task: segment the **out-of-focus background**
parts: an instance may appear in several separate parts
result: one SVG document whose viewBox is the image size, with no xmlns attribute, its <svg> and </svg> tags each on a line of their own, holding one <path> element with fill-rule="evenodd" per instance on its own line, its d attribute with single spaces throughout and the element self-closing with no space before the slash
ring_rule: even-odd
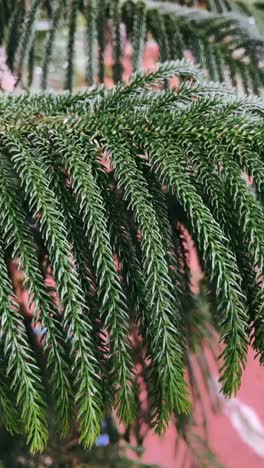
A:
<svg viewBox="0 0 264 468">
<path fill-rule="evenodd" d="M 222 405 L 217 414 L 213 414 L 210 409 L 205 390 L 204 395 L 208 420 L 208 434 L 210 446 L 215 452 L 222 463 L 229 468 L 262 468 L 264 465 L 264 410 L 263 399 L 264 379 L 263 370 L 255 360 L 253 352 L 249 352 L 248 365 L 245 371 L 241 388 L 236 398 L 229 401 L 222 400 Z M 147 463 L 154 463 L 166 468 L 173 468 L 184 466 L 184 451 L 180 448 L 175 462 L 175 429 L 170 428 L 163 439 L 158 439 L 150 434 L 148 434 L 144 444 L 145 448 L 144 461 Z"/>
</svg>

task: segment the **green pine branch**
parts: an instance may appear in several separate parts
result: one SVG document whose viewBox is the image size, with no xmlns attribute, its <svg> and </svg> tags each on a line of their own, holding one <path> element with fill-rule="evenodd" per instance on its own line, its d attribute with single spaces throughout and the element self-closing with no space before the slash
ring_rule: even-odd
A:
<svg viewBox="0 0 264 468">
<path fill-rule="evenodd" d="M 263 233 L 263 103 L 260 99 L 238 98 L 222 86 L 205 82 L 198 68 L 182 61 L 166 63 L 153 73 L 136 73 L 127 84 L 123 83 L 110 90 L 101 87 L 94 91 L 77 93 L 2 96 L 0 103 L 1 174 L 2 182 L 0 189 L 1 279 L 0 286 L 1 330 L 0 339 L 1 363 L 0 401 L 2 421 L 10 432 L 23 431 L 33 451 L 43 451 L 48 435 L 46 411 L 50 404 L 55 411 L 58 435 L 64 436 L 75 423 L 84 447 L 91 447 L 99 434 L 104 415 L 115 408 L 121 421 L 130 425 L 138 416 L 139 407 L 135 393 L 141 368 L 146 384 L 149 405 L 148 422 L 158 433 L 163 433 L 174 414 L 182 421 L 189 421 L 183 415 L 190 410 L 190 399 L 201 401 L 190 353 L 195 352 L 206 382 L 209 368 L 202 353 L 204 339 L 210 342 L 213 326 L 220 338 L 220 379 L 223 393 L 228 397 L 238 391 L 246 361 L 248 344 L 251 340 L 262 363 L 264 354 L 263 325 Z M 23 278 L 24 289 L 28 290 L 32 331 L 39 322 L 44 335 L 40 342 L 34 345 L 15 296 L 15 282 L 9 263 L 15 261 Z M 198 295 L 193 292 L 186 235 L 196 248 L 204 278 Z M 41 249 L 51 268 L 57 300 L 47 285 Z M 168 89 L 168 81 L 175 76 L 181 81 L 177 90 Z M 136 346 L 136 334 L 141 343 L 140 360 Z M 243 178 L 245 173 L 251 177 L 250 182 Z M 6 392 L 9 384 L 13 392 Z"/>
</svg>

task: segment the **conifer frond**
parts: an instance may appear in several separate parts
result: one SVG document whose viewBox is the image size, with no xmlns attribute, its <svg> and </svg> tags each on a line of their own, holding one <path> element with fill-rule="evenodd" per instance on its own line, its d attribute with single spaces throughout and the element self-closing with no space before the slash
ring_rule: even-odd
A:
<svg viewBox="0 0 264 468">
<path fill-rule="evenodd" d="M 222 390 L 227 397 L 238 391 L 250 339 L 262 363 L 264 358 L 263 319 L 264 230 L 263 219 L 263 102 L 259 99 L 239 99 L 222 86 L 205 82 L 198 68 L 181 61 L 165 63 L 156 71 L 134 75 L 129 82 L 107 91 L 103 86 L 92 92 L 11 96 L 2 97 L 0 104 L 0 172 L 2 183 L 0 189 L 1 278 L 0 285 L 1 328 L 0 397 L 2 419 L 8 430 L 25 432 L 33 450 L 42 450 L 47 439 L 46 406 L 52 404 L 57 417 L 57 430 L 62 437 L 77 419 L 81 442 L 87 447 L 91 446 L 99 433 L 104 413 L 115 406 L 121 421 L 127 424 L 136 418 L 136 403 L 134 382 L 138 372 L 133 333 L 139 334 L 150 406 L 149 421 L 158 433 L 163 433 L 173 413 L 180 417 L 190 409 L 189 399 L 197 387 L 190 352 L 199 351 L 215 326 L 220 338 Z M 14 292 L 10 263 L 15 260 L 23 276 L 25 288 L 29 291 L 33 328 L 38 321 L 45 330 L 45 336 L 37 351 L 26 331 Z M 196 249 L 204 277 L 202 288 L 209 307 L 202 313 L 199 305 L 200 297 L 192 291 L 186 236 L 190 238 Z M 57 295 L 55 302 L 45 282 L 45 273 L 38 251 L 42 247 L 52 268 Z M 176 75 L 180 81 L 178 90 L 168 89 L 167 83 Z M 189 392 L 185 378 L 185 368 L 192 388 Z M 44 358 L 44 365 L 39 369 L 39 351 Z M 206 364 L 201 357 L 199 364 L 206 374 Z M 43 391 L 47 384 L 50 389 L 45 400 Z M 7 394 L 8 381 L 14 394 Z M 16 402 L 16 409 L 11 409 L 12 397 Z M 250 183 L 242 177 L 246 174 L 251 177 Z M 19 416 L 15 424 L 15 410 Z"/>
<path fill-rule="evenodd" d="M 1 301 L 1 344 L 3 349 L 6 366 L 6 377 L 10 377 L 11 387 L 15 394 L 17 407 L 19 408 L 19 415 L 23 423 L 27 438 L 27 440 L 31 447 L 32 451 L 43 450 L 47 442 L 48 431 L 45 411 L 46 407 L 44 396 L 44 389 L 41 380 L 40 371 L 27 338 L 25 327 L 18 312 L 18 305 L 14 297 L 12 285 L 5 260 L 5 253 L 2 239 L 1 238 L 0 253 L 1 279 L 0 293 Z M 2 410 L 5 416 L 3 422 L 7 423 L 7 429 L 14 431 L 17 429 L 17 424 L 12 424 L 10 417 L 10 410 L 7 409 L 7 402 L 4 397 Z M 3 380 L 2 394 L 4 394 L 6 387 L 5 380 Z M 4 230 L 1 224 L 1 237 L 3 230 L 8 234 L 8 228 Z"/>
</svg>

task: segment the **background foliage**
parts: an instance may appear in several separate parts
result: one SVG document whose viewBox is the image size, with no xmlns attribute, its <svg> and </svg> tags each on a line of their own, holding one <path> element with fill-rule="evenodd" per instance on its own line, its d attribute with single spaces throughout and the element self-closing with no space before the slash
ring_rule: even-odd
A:
<svg viewBox="0 0 264 468">
<path fill-rule="evenodd" d="M 7 44 L 7 63 L 16 74 L 19 81 L 23 75 L 24 87 L 32 83 L 35 60 L 41 67 L 40 86 L 44 89 L 48 87 L 49 72 L 56 48 L 56 38 L 61 36 L 62 30 L 65 37 L 65 50 L 61 50 L 63 60 L 60 65 L 65 71 L 64 87 L 72 90 L 76 64 L 81 47 L 85 52 L 85 65 L 82 71 L 88 85 L 104 81 L 106 71 L 104 59 L 108 44 L 112 43 L 112 79 L 117 83 L 122 77 L 122 58 L 127 40 L 133 44 L 132 66 L 134 71 L 141 68 L 145 42 L 151 37 L 158 43 L 160 51 L 160 61 L 180 59 L 187 53 L 207 71 L 209 79 L 223 81 L 241 91 L 259 93 L 263 87 L 263 37 L 259 34 L 253 14 L 259 8 L 257 17 L 261 19 L 261 3 L 251 5 L 231 0 L 212 0 L 203 2 L 189 3 L 183 6 L 176 2 L 165 2 L 154 0 L 135 1 L 131 0 L 94 0 L 86 1 L 74 0 L 36 1 L 15 0 L 9 9 L 8 2 L 2 0 L 2 20 L 7 22 L 7 27 L 3 27 L 3 39 Z M 55 73 L 59 73 L 57 65 Z M 27 74 L 22 74 L 27 68 Z"/>
</svg>

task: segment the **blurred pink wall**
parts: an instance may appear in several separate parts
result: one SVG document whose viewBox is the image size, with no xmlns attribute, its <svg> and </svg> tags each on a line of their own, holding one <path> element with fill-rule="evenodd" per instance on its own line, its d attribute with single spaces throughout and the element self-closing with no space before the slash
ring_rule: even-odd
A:
<svg viewBox="0 0 264 468">
<path fill-rule="evenodd" d="M 248 365 L 244 373 L 241 389 L 229 408 L 228 403 L 225 411 L 226 414 L 213 415 L 209 408 L 209 404 L 207 403 L 207 408 L 209 424 L 209 441 L 220 461 L 228 468 L 260 468 L 264 467 L 264 406 L 263 402 L 264 384 L 264 373 L 258 362 L 254 360 L 254 354 L 250 350 L 248 360 Z M 175 461 L 175 430 L 170 428 L 163 439 L 159 439 L 149 434 L 145 442 L 145 447 L 144 462 L 158 464 L 164 468 L 181 468 L 184 455 L 183 450 L 181 450 Z M 238 429 L 234 428 L 231 421 L 231 416 L 238 425 Z M 259 423 L 263 425 L 263 428 L 257 426 L 255 416 L 259 418 Z M 241 434 L 247 439 L 248 443 L 243 440 Z M 262 456 L 257 454 L 262 451 Z M 248 445 L 249 441 L 253 446 Z M 205 401 L 207 401 L 206 394 Z"/>
</svg>

